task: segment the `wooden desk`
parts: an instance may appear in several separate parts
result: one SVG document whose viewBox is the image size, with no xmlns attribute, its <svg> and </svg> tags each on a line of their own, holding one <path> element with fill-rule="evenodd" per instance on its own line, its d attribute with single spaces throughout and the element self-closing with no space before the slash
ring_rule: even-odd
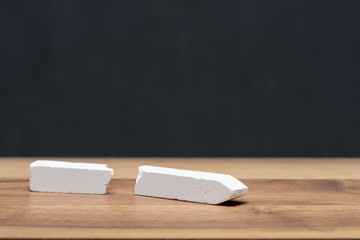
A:
<svg viewBox="0 0 360 240">
<path fill-rule="evenodd" d="M 0 158 L 0 238 L 146 238 L 159 239 L 163 238 L 222 239 L 238 238 L 243 239 L 297 239 L 301 238 L 322 239 L 360 239 L 360 159 L 235 159 L 227 158 L 223 159 L 135 158 L 120 159 L 110 158 L 51 158 L 51 159 L 82 162 L 106 163 L 115 170 L 115 175 L 109 186 L 107 195 L 94 195 L 43 193 L 30 192 L 28 185 L 29 163 L 39 158 Z M 230 174 L 244 182 L 249 188 L 249 193 L 243 197 L 221 205 L 209 205 L 137 196 L 132 195 L 138 166 L 142 164 L 225 173 Z"/>
</svg>

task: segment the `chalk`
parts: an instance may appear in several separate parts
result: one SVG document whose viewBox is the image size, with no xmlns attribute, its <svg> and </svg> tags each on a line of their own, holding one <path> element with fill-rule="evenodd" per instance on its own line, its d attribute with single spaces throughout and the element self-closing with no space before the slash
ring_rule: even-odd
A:
<svg viewBox="0 0 360 240">
<path fill-rule="evenodd" d="M 134 194 L 153 197 L 173 199 L 210 204 L 218 204 L 245 195 L 248 191 L 248 187 L 238 180 L 230 175 L 224 174 L 185 170 L 181 170 L 177 169 L 151 166 L 140 166 L 138 169 L 138 175 L 136 181 Z"/>
<path fill-rule="evenodd" d="M 114 173 L 113 169 L 108 168 L 106 164 L 76 163 L 60 161 L 39 160 L 30 164 L 30 191 L 46 192 L 69 193 L 99 194 L 106 194 L 107 186 L 111 179 Z"/>
</svg>

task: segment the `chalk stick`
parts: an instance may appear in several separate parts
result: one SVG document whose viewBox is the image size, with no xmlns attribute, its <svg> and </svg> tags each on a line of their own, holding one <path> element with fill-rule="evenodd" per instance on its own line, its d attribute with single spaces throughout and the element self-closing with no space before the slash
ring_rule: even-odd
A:
<svg viewBox="0 0 360 240">
<path fill-rule="evenodd" d="M 248 191 L 248 187 L 238 180 L 230 175 L 224 174 L 185 170 L 151 166 L 140 166 L 138 169 L 138 174 L 136 182 L 134 195 L 139 195 L 188 201 L 211 204 L 218 204 L 245 195 Z"/>
<path fill-rule="evenodd" d="M 30 164 L 30 191 L 46 192 L 69 193 L 99 194 L 106 194 L 107 190 L 107 186 L 111 179 L 114 173 L 113 169 L 108 168 L 106 164 L 76 163 L 60 161 L 39 160 Z"/>
</svg>

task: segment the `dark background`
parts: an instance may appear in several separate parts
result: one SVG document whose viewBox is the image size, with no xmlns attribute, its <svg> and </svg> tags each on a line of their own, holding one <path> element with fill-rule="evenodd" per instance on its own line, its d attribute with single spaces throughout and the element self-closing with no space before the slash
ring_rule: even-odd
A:
<svg viewBox="0 0 360 240">
<path fill-rule="evenodd" d="M 264 156 L 272 157 L 293 156 L 360 156 L 360 1 L 132 1 L 72 1 L 0 1 L 0 155 L 5 156 L 229 156 L 249 157 Z"/>
</svg>

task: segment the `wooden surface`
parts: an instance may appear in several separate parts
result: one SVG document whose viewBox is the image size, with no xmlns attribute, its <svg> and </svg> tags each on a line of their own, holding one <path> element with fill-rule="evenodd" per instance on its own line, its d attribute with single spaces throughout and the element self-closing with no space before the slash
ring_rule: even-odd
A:
<svg viewBox="0 0 360 240">
<path fill-rule="evenodd" d="M 212 239 L 216 238 L 263 239 L 360 239 L 360 159 L 165 159 L 133 158 L 135 159 L 86 158 L 56 159 L 69 161 L 108 163 L 116 172 L 109 186 L 107 195 L 62 194 L 52 193 L 40 193 L 30 192 L 28 186 L 29 164 L 37 158 L 0 158 L 0 238 L 150 238 L 154 239 L 167 238 L 199 238 Z M 132 195 L 138 166 L 143 164 L 226 173 L 231 174 L 245 183 L 249 188 L 249 193 L 245 196 L 221 205 L 209 205 Z"/>
</svg>

